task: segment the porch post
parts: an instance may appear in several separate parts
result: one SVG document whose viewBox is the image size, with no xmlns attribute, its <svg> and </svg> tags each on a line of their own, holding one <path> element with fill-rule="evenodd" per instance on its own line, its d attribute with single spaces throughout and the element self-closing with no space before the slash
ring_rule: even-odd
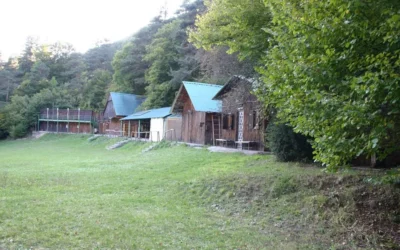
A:
<svg viewBox="0 0 400 250">
<path fill-rule="evenodd" d="M 47 121 L 47 126 L 46 131 L 48 131 L 49 125 L 49 108 L 47 108 L 47 119 L 46 117 Z"/>
<path fill-rule="evenodd" d="M 120 136 L 123 136 L 123 129 L 122 131 L 123 127 L 123 122 L 124 121 L 120 120 L 120 129 L 121 133 L 120 131 Z"/>
<path fill-rule="evenodd" d="M 141 127 L 141 120 L 138 120 L 139 124 L 138 122 L 138 138 L 141 138 L 141 133 L 140 135 L 141 130 L 140 125 Z"/>
<path fill-rule="evenodd" d="M 80 132 L 80 108 L 78 108 L 78 135 Z"/>
<path fill-rule="evenodd" d="M 57 134 L 59 130 L 58 126 L 59 128 L 59 108 L 57 108 L 57 120 L 56 125 L 57 123 L 57 130 L 56 128 Z"/>
<path fill-rule="evenodd" d="M 69 133 L 69 108 L 67 108 L 67 133 Z"/>
<path fill-rule="evenodd" d="M 131 120 L 129 120 L 128 123 L 128 137 L 131 137 Z"/>
</svg>

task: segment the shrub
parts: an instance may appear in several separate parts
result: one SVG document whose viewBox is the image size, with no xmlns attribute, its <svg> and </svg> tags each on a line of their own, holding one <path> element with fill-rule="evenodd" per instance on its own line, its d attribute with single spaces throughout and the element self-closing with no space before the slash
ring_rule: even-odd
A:
<svg viewBox="0 0 400 250">
<path fill-rule="evenodd" d="M 279 161 L 298 161 L 307 162 L 313 160 L 313 150 L 310 143 L 307 141 L 310 139 L 302 135 L 294 132 L 292 128 L 284 124 L 281 124 L 273 120 L 267 127 L 267 143 L 272 152 L 274 153 Z"/>
<path fill-rule="evenodd" d="M 8 132 L 7 131 L 0 128 L 0 140 L 3 139 L 7 138 L 8 134 Z"/>
<path fill-rule="evenodd" d="M 23 137 L 27 134 L 28 130 L 27 126 L 23 123 L 20 123 L 15 126 L 12 127 L 10 131 L 10 136 L 15 139 L 15 138 L 19 138 Z"/>
</svg>

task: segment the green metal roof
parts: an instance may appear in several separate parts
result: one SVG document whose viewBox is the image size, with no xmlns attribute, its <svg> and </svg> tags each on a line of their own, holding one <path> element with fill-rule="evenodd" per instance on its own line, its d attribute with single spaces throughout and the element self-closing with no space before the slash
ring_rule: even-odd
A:
<svg viewBox="0 0 400 250">
<path fill-rule="evenodd" d="M 110 92 L 111 97 L 113 102 L 114 109 L 117 116 L 127 116 L 135 112 L 135 111 L 142 103 L 145 99 L 145 97 L 137 95 L 131 94 L 114 92 Z"/>
<path fill-rule="evenodd" d="M 163 108 L 155 109 L 144 111 L 138 112 L 130 115 L 120 120 L 138 120 L 156 118 L 163 118 L 168 116 L 171 114 L 170 111 L 171 107 L 165 107 Z"/>
<path fill-rule="evenodd" d="M 188 82 L 184 81 L 183 84 L 187 92 L 196 111 L 207 112 L 221 112 L 221 101 L 217 100 L 213 100 L 213 98 L 219 91 L 223 86 L 219 85 L 203 83 L 195 82 Z"/>
</svg>

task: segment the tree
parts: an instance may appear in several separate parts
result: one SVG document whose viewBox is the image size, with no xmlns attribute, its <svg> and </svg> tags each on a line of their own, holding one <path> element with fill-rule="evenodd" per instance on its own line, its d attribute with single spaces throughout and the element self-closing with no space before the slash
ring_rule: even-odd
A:
<svg viewBox="0 0 400 250">
<path fill-rule="evenodd" d="M 44 63 L 40 61 L 36 61 L 33 65 L 31 69 L 31 72 L 25 74 L 24 77 L 23 81 L 20 86 L 16 89 L 15 94 L 22 96 L 24 95 L 31 96 L 39 92 L 43 89 L 48 88 L 50 85 L 48 78 L 50 74 L 50 68 Z"/>
<path fill-rule="evenodd" d="M 112 65 L 111 64 L 113 60 L 115 54 L 118 50 L 122 48 L 122 42 L 110 43 L 106 40 L 96 42 L 96 47 L 89 50 L 85 53 L 83 57 L 84 61 L 88 68 L 88 72 L 92 72 L 98 69 L 103 69 L 113 73 Z"/>
<path fill-rule="evenodd" d="M 110 90 L 139 94 L 144 94 L 147 83 L 145 80 L 145 73 L 149 66 L 149 63 L 143 59 L 146 53 L 146 46 L 151 43 L 154 35 L 163 23 L 160 19 L 153 19 L 151 23 L 146 27 L 142 29 L 132 37 L 131 41 L 127 42 L 122 49 L 115 54 L 112 64 L 114 70 L 113 83 Z"/>
<path fill-rule="evenodd" d="M 249 78 L 253 78 L 257 75 L 255 69 L 254 70 L 255 63 L 249 59 L 238 60 L 238 53 L 229 54 L 225 51 L 227 51 L 227 47 L 216 47 L 208 51 L 201 49 L 196 52 L 196 59 L 200 65 L 201 75 L 200 81 L 204 82 L 208 82 L 218 84 L 223 84 L 227 82 L 233 75 L 240 75 Z"/>
<path fill-rule="evenodd" d="M 94 76 L 90 79 L 85 87 L 83 96 L 82 101 L 83 107 L 90 109 L 95 109 L 93 110 L 99 111 L 104 107 L 106 99 L 106 94 L 105 90 L 112 80 L 112 76 L 109 72 L 105 70 L 98 69 L 94 72 Z"/>
<path fill-rule="evenodd" d="M 18 66 L 19 72 L 19 76 L 23 76 L 26 73 L 30 72 L 31 68 L 36 60 L 35 55 L 39 47 L 38 39 L 33 37 L 28 37 L 25 44 L 25 48 L 23 52 L 21 57 L 18 59 L 18 63 L 19 67 Z"/>
<path fill-rule="evenodd" d="M 270 25 L 271 15 L 269 10 L 262 1 L 258 0 L 205 0 L 205 5 L 207 6 L 207 10 L 203 15 L 199 16 L 196 22 L 196 28 L 190 29 L 189 36 L 189 41 L 193 43 L 197 48 L 202 48 L 209 51 L 217 46 L 226 46 L 229 48 L 228 53 L 233 53 L 237 52 L 240 59 L 249 59 L 257 63 L 260 58 L 265 54 L 269 44 L 269 35 L 262 30 Z"/>
<path fill-rule="evenodd" d="M 179 42 L 176 38 L 180 29 L 180 20 L 175 20 L 161 27 L 156 34 L 152 42 L 146 49 L 147 52 L 144 58 L 151 66 L 146 72 L 145 78 L 149 85 L 146 89 L 147 97 L 146 101 L 142 105 L 146 108 L 150 108 L 163 107 L 171 104 L 174 97 L 174 92 L 177 88 L 170 85 L 169 82 L 172 78 L 171 71 L 177 70 L 179 66 L 177 59 L 179 54 L 177 48 L 179 46 Z"/>
<path fill-rule="evenodd" d="M 340 0 L 334 1 L 271 0 L 266 1 L 272 12 L 274 25 L 269 32 L 274 35 L 273 46 L 264 59 L 265 66 L 261 71 L 265 83 L 259 95 L 265 103 L 276 105 L 279 110 L 279 117 L 290 123 L 296 131 L 315 138 L 313 145 L 315 152 L 315 159 L 323 163 L 330 169 L 334 169 L 361 154 L 376 155 L 381 158 L 399 148 L 400 129 L 400 14 L 400 2 L 391 0 L 373 1 L 350 1 Z"/>
</svg>

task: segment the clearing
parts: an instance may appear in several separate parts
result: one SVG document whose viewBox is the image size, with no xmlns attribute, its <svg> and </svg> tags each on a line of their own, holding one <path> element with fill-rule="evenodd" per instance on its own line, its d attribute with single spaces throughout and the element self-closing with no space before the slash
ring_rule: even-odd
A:
<svg viewBox="0 0 400 250">
<path fill-rule="evenodd" d="M 107 146 L 114 144 L 119 140 L 100 137 L 89 141 L 88 136 L 76 135 L 46 135 L 40 138 L 0 142 L 0 249 L 44 249 L 221 249 L 399 249 L 400 237 L 399 189 L 391 185 L 379 184 L 380 173 L 360 172 L 349 171 L 336 174 L 325 174 L 318 168 L 292 163 L 277 163 L 272 155 L 252 155 L 212 153 L 205 149 L 194 149 L 183 145 L 173 146 L 164 142 L 145 153 L 141 152 L 150 145 L 142 142 L 131 142 L 116 150 L 106 150 Z"/>
</svg>

